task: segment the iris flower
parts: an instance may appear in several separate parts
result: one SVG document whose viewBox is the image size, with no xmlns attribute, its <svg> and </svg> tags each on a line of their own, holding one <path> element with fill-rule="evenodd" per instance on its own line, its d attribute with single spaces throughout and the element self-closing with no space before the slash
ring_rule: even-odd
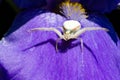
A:
<svg viewBox="0 0 120 80">
<path fill-rule="evenodd" d="M 62 27 L 64 22 L 68 19 L 67 18 L 58 14 L 51 12 L 48 11 L 50 10 L 39 8 L 31 8 L 31 5 L 37 7 L 31 3 L 28 2 L 33 0 L 16 0 L 16 2 L 19 1 L 23 1 L 20 4 L 25 10 L 19 13 L 15 19 L 11 28 L 10 29 L 2 39 L 0 42 L 0 80 L 120 80 L 120 47 L 119 49 L 116 43 L 117 43 L 119 39 L 118 39 L 116 34 L 112 27 L 112 26 L 108 19 L 102 14 L 102 10 L 98 4 L 98 6 L 94 4 L 99 11 L 94 13 L 94 10 L 89 13 L 89 17 L 86 19 L 81 19 L 80 22 L 83 28 L 84 27 L 104 27 L 109 29 L 109 32 L 103 31 L 90 31 L 86 32 L 79 37 L 83 39 L 83 54 L 81 54 L 80 42 L 79 39 L 67 41 L 62 40 L 58 41 L 58 52 L 56 52 L 55 45 L 58 38 L 58 36 L 53 32 L 39 31 L 27 32 L 31 29 L 37 27 Z M 109 5 L 113 8 L 114 6 L 116 4 L 116 0 L 104 0 L 108 3 L 105 3 Z M 104 7 L 108 9 L 103 9 L 103 12 L 108 12 L 109 7 Z M 90 1 L 84 0 L 80 2 L 82 3 L 86 3 L 84 2 L 90 3 Z M 28 9 L 25 9 L 27 8 L 22 6 L 27 4 Z M 35 4 L 39 4 L 36 2 L 39 0 L 34 0 Z M 86 6 L 87 9 L 87 3 L 85 6 Z M 40 5 L 42 2 L 41 0 Z M 111 4 L 113 4 L 113 7 L 112 6 Z"/>
</svg>

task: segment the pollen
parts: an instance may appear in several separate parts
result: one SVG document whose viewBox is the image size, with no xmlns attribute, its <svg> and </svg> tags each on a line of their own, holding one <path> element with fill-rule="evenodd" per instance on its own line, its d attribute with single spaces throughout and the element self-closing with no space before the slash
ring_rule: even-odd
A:
<svg viewBox="0 0 120 80">
<path fill-rule="evenodd" d="M 71 2 L 68 0 L 64 2 L 60 5 L 61 11 L 62 9 L 61 13 L 68 19 L 76 20 L 80 20 L 84 18 L 85 18 L 89 17 L 86 15 L 86 11 L 80 3 L 76 2 Z"/>
</svg>

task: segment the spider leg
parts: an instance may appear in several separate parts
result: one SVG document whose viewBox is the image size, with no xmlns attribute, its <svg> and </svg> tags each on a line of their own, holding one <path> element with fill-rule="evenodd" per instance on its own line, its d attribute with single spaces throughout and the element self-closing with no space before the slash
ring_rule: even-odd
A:
<svg viewBox="0 0 120 80">
<path fill-rule="evenodd" d="M 98 30 L 110 31 L 106 28 L 96 27 L 85 27 L 87 28 L 83 28 L 76 32 L 73 36 L 75 38 L 79 37 L 81 34 L 87 31 Z"/>
<path fill-rule="evenodd" d="M 83 39 L 81 38 L 79 38 L 80 42 L 81 54 L 81 67 L 84 67 L 84 54 L 83 49 L 84 47 L 83 43 Z"/>
<path fill-rule="evenodd" d="M 59 37 L 56 41 L 56 52 L 58 52 L 58 42 L 60 39 L 64 39 L 64 37 L 61 33 L 60 31 L 55 28 L 51 27 L 50 28 L 46 28 L 40 27 L 42 28 L 35 28 L 28 30 L 31 31 L 39 30 L 43 31 L 41 30 L 46 31 L 52 31 L 56 33 Z"/>
<path fill-rule="evenodd" d="M 63 27 L 56 27 L 56 29 L 59 29 L 63 31 L 64 30 Z"/>
<path fill-rule="evenodd" d="M 62 40 L 64 38 L 61 32 L 55 28 L 51 27 L 49 28 L 40 27 L 42 28 L 35 28 L 28 30 L 31 31 L 39 30 L 44 31 L 52 31 L 55 32 Z"/>
<path fill-rule="evenodd" d="M 83 53 L 83 40 L 84 39 L 80 38 L 81 50 L 82 55 Z"/>
<path fill-rule="evenodd" d="M 58 52 L 58 42 L 60 39 L 59 37 L 56 41 L 56 52 Z"/>
</svg>

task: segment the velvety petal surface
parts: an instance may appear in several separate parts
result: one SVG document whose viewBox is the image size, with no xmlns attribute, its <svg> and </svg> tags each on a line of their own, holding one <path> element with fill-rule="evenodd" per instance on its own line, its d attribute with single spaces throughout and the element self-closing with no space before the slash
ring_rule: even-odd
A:
<svg viewBox="0 0 120 80">
<path fill-rule="evenodd" d="M 55 44 L 56 46 L 56 41 L 58 37 L 54 32 L 38 31 L 28 32 L 30 29 L 38 27 L 55 27 L 59 29 L 60 26 L 61 28 L 63 23 L 66 19 L 65 18 L 57 14 L 44 11 L 39 9 L 34 9 L 36 10 L 31 10 L 20 13 L 16 18 L 13 24 L 12 29 L 10 29 L 11 32 L 0 41 L 0 62 L 1 66 L 0 69 L 2 69 L 1 72 L 5 72 L 6 77 L 7 77 L 12 80 L 119 80 L 120 78 L 120 51 L 116 45 L 116 44 L 108 34 L 107 32 L 103 31 L 90 31 L 85 33 L 80 36 L 83 40 L 84 44 L 83 51 L 83 53 L 81 53 L 80 41 L 79 39 L 75 40 L 71 40 L 67 42 L 60 40 L 58 42 L 58 51 L 56 54 Z M 101 26 L 89 20 L 85 19 L 84 19 L 79 22 L 82 24 L 82 27 L 92 27 Z"/>
</svg>

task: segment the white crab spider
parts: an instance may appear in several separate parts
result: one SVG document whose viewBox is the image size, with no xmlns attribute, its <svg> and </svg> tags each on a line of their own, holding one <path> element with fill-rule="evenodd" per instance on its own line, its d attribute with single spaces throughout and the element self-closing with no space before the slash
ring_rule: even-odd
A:
<svg viewBox="0 0 120 80">
<path fill-rule="evenodd" d="M 71 39 L 76 39 L 83 33 L 87 31 L 96 30 L 101 30 L 108 31 L 108 29 L 99 27 L 89 27 L 81 28 L 81 25 L 78 21 L 74 20 L 68 20 L 63 23 L 62 31 L 63 29 L 63 34 L 58 30 L 56 30 L 58 29 L 54 27 L 44 28 L 46 27 L 34 28 L 29 31 L 39 30 L 48 31 L 52 31 L 56 33 L 59 37 L 59 39 L 63 39 L 63 40 L 67 41 Z M 80 42 L 81 40 L 81 49 L 83 46 L 83 42 L 81 38 Z M 56 51 L 57 49 L 57 41 L 56 43 Z"/>
</svg>

